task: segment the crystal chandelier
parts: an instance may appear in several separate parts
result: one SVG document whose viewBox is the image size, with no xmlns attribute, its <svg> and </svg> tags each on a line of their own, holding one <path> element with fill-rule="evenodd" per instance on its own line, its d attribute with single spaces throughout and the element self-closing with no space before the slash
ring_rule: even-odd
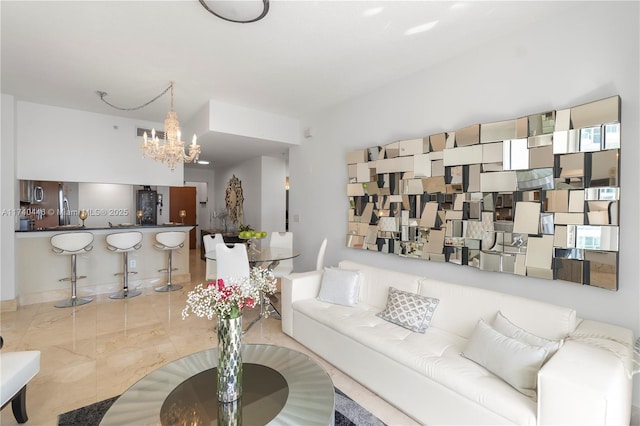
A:
<svg viewBox="0 0 640 426">
<path fill-rule="evenodd" d="M 181 139 L 181 133 L 177 114 L 173 109 L 174 92 L 173 94 L 174 81 L 170 83 L 171 99 L 170 109 L 164 122 L 164 137 L 162 142 L 155 133 L 155 129 L 152 129 L 151 138 L 144 132 L 141 148 L 144 157 L 150 158 L 167 164 L 171 171 L 174 171 L 178 163 L 182 162 L 187 163 L 198 160 L 201 149 L 197 142 L 195 133 L 190 146 L 189 144 L 188 155 L 185 151 L 185 143 Z"/>
</svg>

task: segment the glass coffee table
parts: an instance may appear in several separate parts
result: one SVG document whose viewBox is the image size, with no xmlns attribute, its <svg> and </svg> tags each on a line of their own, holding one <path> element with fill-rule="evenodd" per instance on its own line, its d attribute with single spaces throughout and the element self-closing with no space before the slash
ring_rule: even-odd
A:
<svg viewBox="0 0 640 426">
<path fill-rule="evenodd" d="M 300 352 L 280 346 L 246 344 L 242 348 L 243 365 L 243 396 L 237 403 L 219 404 L 216 395 L 216 368 L 218 360 L 218 349 L 201 351 L 169 363 L 151 372 L 123 393 L 109 409 L 101 421 L 100 425 L 121 425 L 126 424 L 155 425 L 199 424 L 217 425 L 219 417 L 224 424 L 268 425 L 300 424 L 325 426 L 334 424 L 334 405 L 335 393 L 332 381 L 326 371 L 314 360 Z"/>
</svg>

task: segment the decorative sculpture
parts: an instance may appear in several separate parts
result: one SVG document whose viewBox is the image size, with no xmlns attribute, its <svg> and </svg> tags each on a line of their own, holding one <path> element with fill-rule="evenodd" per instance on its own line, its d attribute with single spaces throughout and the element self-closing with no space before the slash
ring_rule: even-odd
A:
<svg viewBox="0 0 640 426">
<path fill-rule="evenodd" d="M 235 225 L 243 222 L 243 192 L 240 180 L 234 175 L 229 181 L 227 185 L 225 198 L 227 211 L 230 219 Z"/>
</svg>

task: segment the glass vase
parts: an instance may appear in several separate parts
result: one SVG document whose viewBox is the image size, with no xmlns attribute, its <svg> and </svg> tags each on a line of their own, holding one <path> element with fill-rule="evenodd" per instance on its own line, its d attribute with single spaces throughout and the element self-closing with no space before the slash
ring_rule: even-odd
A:
<svg viewBox="0 0 640 426">
<path fill-rule="evenodd" d="M 242 316 L 235 318 L 222 318 L 218 317 L 217 324 L 218 347 L 219 355 L 217 370 L 217 397 L 219 402 L 226 403 L 238 400 L 242 394 L 242 377 L 243 369 L 241 353 L 242 321 Z"/>
<path fill-rule="evenodd" d="M 218 425 L 223 426 L 242 426 L 242 408 L 241 399 L 237 400 L 232 402 L 225 403 L 219 402 L 218 407 Z"/>
</svg>

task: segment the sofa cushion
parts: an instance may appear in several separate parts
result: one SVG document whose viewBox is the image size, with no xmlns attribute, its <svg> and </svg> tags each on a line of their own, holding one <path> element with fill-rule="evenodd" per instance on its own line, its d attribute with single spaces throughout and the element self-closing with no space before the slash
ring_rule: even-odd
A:
<svg viewBox="0 0 640 426">
<path fill-rule="evenodd" d="M 455 334 L 437 328 L 432 325 L 425 334 L 413 332 L 377 317 L 378 308 L 362 303 L 349 307 L 322 302 L 314 298 L 294 302 L 294 311 L 353 340 L 354 344 L 359 347 L 366 347 L 397 362 L 400 368 L 408 368 L 434 381 L 508 419 L 513 424 L 536 425 L 536 404 L 532 399 L 514 390 L 512 386 L 484 368 L 460 355 L 468 340 Z M 304 322 L 300 316 L 297 323 Z"/>
<path fill-rule="evenodd" d="M 350 261 L 341 261 L 339 265 L 341 269 L 359 270 L 361 277 L 360 301 L 368 305 L 375 306 L 381 310 L 385 308 L 388 296 L 388 289 L 392 286 L 401 290 L 414 293 L 418 293 L 419 287 L 420 276 L 408 274 L 400 272 L 371 266 Z"/>
<path fill-rule="evenodd" d="M 566 338 L 575 328 L 577 324 L 575 310 L 538 301 L 470 286 L 460 285 L 449 283 L 427 278 L 423 278 L 420 282 L 419 294 L 440 299 L 438 314 L 434 318 L 432 326 L 444 329 L 468 339 L 474 331 L 478 319 L 482 318 L 488 323 L 492 322 L 495 317 L 496 312 L 500 311 L 512 321 L 528 331 L 546 339 L 555 340 Z M 459 314 L 464 311 L 464 315 Z"/>
<path fill-rule="evenodd" d="M 380 318 L 415 332 L 423 333 L 428 329 L 439 301 L 438 299 L 418 295 L 418 294 L 407 292 L 390 287 L 388 297 L 387 304 L 384 310 L 376 315 Z"/>
<path fill-rule="evenodd" d="M 501 334 L 481 319 L 477 324 L 476 328 L 462 354 L 465 357 L 475 362 L 503 379 L 523 394 L 535 398 L 537 385 L 537 375 L 540 368 L 547 355 L 548 350 L 539 346 L 532 346 Z"/>
<path fill-rule="evenodd" d="M 557 341 L 545 339 L 527 331 L 515 325 L 500 312 L 498 312 L 495 319 L 492 323 L 492 327 L 497 331 L 505 336 L 513 338 L 523 343 L 534 346 L 539 346 L 547 349 L 547 355 L 545 358 L 545 362 L 559 349 L 562 343 L 562 340 Z"/>
<path fill-rule="evenodd" d="M 359 271 L 331 268 L 324 268 L 318 299 L 325 302 L 348 306 L 352 306 L 358 302 L 359 280 Z"/>
</svg>

